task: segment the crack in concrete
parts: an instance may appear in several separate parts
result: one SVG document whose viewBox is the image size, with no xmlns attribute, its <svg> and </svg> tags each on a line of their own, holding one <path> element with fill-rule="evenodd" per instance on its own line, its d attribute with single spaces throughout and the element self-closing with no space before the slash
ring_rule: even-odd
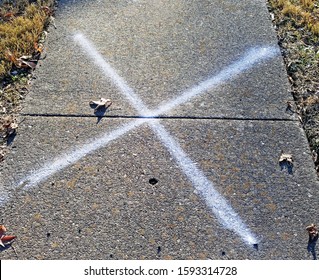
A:
<svg viewBox="0 0 319 280">
<path fill-rule="evenodd" d="M 236 117 L 214 116 L 206 116 L 208 117 L 202 116 L 152 116 L 130 115 L 108 115 L 98 116 L 86 114 L 55 114 L 27 113 L 21 113 L 20 116 L 32 117 L 65 118 L 93 118 L 118 119 L 161 119 L 166 120 L 164 119 L 172 120 L 176 119 L 187 120 L 214 120 L 237 121 L 258 121 L 263 122 L 261 121 L 270 122 L 294 122 L 299 123 L 299 120 L 287 118 L 270 118 L 272 117 L 264 118 L 240 117 Z"/>
</svg>

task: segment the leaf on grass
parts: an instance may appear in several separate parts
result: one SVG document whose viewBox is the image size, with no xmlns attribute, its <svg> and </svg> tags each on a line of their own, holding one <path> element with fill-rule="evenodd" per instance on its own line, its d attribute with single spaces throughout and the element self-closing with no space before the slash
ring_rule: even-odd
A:
<svg viewBox="0 0 319 280">
<path fill-rule="evenodd" d="M 29 60 L 25 59 L 25 56 L 20 57 L 17 61 L 16 64 L 16 66 L 19 68 L 31 68 L 33 71 L 36 67 L 36 65 L 35 61 L 27 61 Z"/>
<path fill-rule="evenodd" d="M 44 48 L 43 44 L 41 43 L 39 43 L 39 44 L 35 42 L 34 44 L 34 48 L 36 51 L 37 52 L 41 54 L 43 52 Z"/>
<path fill-rule="evenodd" d="M 53 13 L 53 9 L 49 8 L 51 7 L 45 6 L 43 6 L 41 7 L 44 12 L 48 15 L 52 15 Z"/>
<path fill-rule="evenodd" d="M 17 60 L 16 56 L 9 50 L 6 50 L 5 52 L 5 56 L 6 60 L 10 61 L 12 63 L 16 64 Z"/>
<path fill-rule="evenodd" d="M 32 56 L 30 55 L 24 55 L 20 57 L 19 60 L 28 60 L 32 59 Z"/>
<path fill-rule="evenodd" d="M 91 106 L 95 106 L 94 112 L 96 112 L 101 108 L 105 108 L 105 109 L 109 107 L 110 105 L 111 107 L 112 101 L 110 99 L 100 98 L 100 100 L 98 101 L 90 101 L 90 103 L 89 103 Z"/>
<path fill-rule="evenodd" d="M 10 20 L 15 16 L 14 13 L 10 12 L 7 13 L 3 16 L 4 20 L 8 21 L 9 20 Z"/>
<path fill-rule="evenodd" d="M 35 69 L 36 65 L 36 60 L 32 60 L 33 57 L 29 55 L 24 55 L 18 58 L 9 50 L 8 49 L 5 53 L 5 58 L 12 63 L 18 68 L 30 68 L 33 70 Z"/>
</svg>

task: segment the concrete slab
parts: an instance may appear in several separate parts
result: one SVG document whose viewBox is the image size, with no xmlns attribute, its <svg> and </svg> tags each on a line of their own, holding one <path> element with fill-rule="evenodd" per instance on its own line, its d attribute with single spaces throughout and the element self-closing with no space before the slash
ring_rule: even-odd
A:
<svg viewBox="0 0 319 280">
<path fill-rule="evenodd" d="M 186 153 L 204 173 L 218 191 L 259 239 L 258 251 L 247 245 L 233 232 L 223 227 L 194 188 L 171 155 L 145 123 L 105 146 L 80 159 L 27 190 L 15 189 L 15 183 L 31 172 L 36 177 L 38 168 L 79 149 L 83 143 L 92 143 L 91 139 L 124 123 L 122 119 L 103 120 L 97 125 L 94 118 L 27 118 L 21 124 L 13 149 L 1 171 L 1 182 L 6 182 L 6 190 L 12 189 L 12 196 L 5 206 L 2 218 L 10 223 L 10 231 L 19 237 L 15 247 L 22 259 L 229 259 L 307 259 L 306 245 L 307 237 L 304 227 L 313 220 L 319 205 L 318 199 L 319 189 L 306 140 L 297 122 L 286 122 L 203 120 L 167 120 L 160 122 L 178 142 Z M 281 150 L 292 153 L 294 158 L 293 174 L 281 169 L 278 162 Z M 12 250 L 1 252 L 3 259 L 15 258 Z"/>
<path fill-rule="evenodd" d="M 12 145 L 9 156 L 0 168 L 0 199 L 4 222 L 10 221 L 9 231 L 19 236 L 15 246 L 22 259 L 273 259 L 308 259 L 306 245 L 307 240 L 306 225 L 313 222 L 318 206 L 318 182 L 305 136 L 294 116 L 286 113 L 286 101 L 290 99 L 285 72 L 264 1 L 181 1 L 104 1 L 62 1 L 56 17 L 57 29 L 50 29 L 48 56 L 37 69 L 30 93 L 25 102 L 18 134 Z M 111 98 L 113 103 L 102 119 L 95 117 L 88 103 L 100 97 Z M 294 160 L 292 172 L 282 170 L 278 162 L 281 151 L 292 153 Z M 165 118 L 160 121 L 138 117 L 148 109 Z M 14 258 L 13 251 L 3 250 L 0 257 L 5 259 Z"/>
<path fill-rule="evenodd" d="M 140 115 L 125 100 L 109 79 L 85 52 L 79 44 L 75 43 L 72 36 L 79 31 L 85 35 L 114 69 L 141 98 L 149 109 L 157 109 L 159 105 L 171 100 L 204 81 L 217 75 L 226 68 L 239 60 L 253 47 L 276 47 L 278 53 L 273 57 L 257 63 L 245 71 L 218 86 L 205 91 L 199 96 L 163 114 L 167 116 L 222 118 L 244 118 L 253 119 L 274 118 L 284 119 L 293 118 L 285 112 L 287 106 L 286 102 L 292 98 L 288 91 L 286 75 L 269 17 L 264 1 L 191 1 L 61 1 L 56 20 L 57 29 L 51 29 L 49 39 L 49 49 L 47 58 L 42 62 L 42 67 L 37 70 L 37 79 L 33 82 L 32 93 L 28 97 L 24 110 L 25 114 L 92 115 L 93 111 L 88 105 L 89 100 L 103 96 L 115 101 L 106 114 L 112 116 L 125 116 Z"/>
</svg>

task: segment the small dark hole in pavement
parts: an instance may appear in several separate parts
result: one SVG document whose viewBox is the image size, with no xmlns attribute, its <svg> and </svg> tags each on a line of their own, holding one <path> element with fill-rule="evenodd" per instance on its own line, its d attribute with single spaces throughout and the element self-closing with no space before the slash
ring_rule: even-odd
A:
<svg viewBox="0 0 319 280">
<path fill-rule="evenodd" d="M 222 252 L 222 256 L 225 256 L 226 254 L 223 250 Z"/>
<path fill-rule="evenodd" d="M 110 258 L 113 258 L 113 254 L 110 254 Z"/>
<path fill-rule="evenodd" d="M 78 229 L 78 233 L 81 234 L 81 229 Z"/>
<path fill-rule="evenodd" d="M 157 254 L 160 254 L 161 250 L 161 247 L 159 245 L 157 249 Z"/>
<path fill-rule="evenodd" d="M 51 234 L 49 233 L 47 233 L 47 238 L 49 238 Z"/>
<path fill-rule="evenodd" d="M 258 252 L 258 244 L 253 244 L 253 248 L 257 250 Z"/>
<path fill-rule="evenodd" d="M 158 183 L 158 180 L 155 178 L 151 178 L 150 180 L 149 178 L 149 183 L 152 185 L 154 185 Z"/>
</svg>

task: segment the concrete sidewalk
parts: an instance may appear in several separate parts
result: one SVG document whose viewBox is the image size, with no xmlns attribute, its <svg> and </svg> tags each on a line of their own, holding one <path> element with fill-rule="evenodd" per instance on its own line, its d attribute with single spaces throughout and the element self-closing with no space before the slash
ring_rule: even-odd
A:
<svg viewBox="0 0 319 280">
<path fill-rule="evenodd" d="M 0 168 L 1 217 L 10 232 L 18 236 L 15 247 L 21 259 L 311 259 L 306 249 L 308 238 L 305 227 L 317 219 L 319 187 L 307 140 L 296 116 L 287 111 L 287 101 L 292 99 L 282 59 L 264 0 L 227 1 L 156 1 L 144 0 L 119 1 L 61 1 L 56 16 L 56 28 L 49 31 L 47 57 L 36 70 L 34 81 L 20 117 L 21 124 L 9 156 Z M 113 103 L 108 109 L 95 114 L 88 102 L 102 97 L 111 99 Z M 278 161 L 282 151 L 293 154 L 294 162 L 292 170 L 282 169 Z M 14 252 L 10 249 L 1 251 L 1 259 L 15 259 Z"/>
</svg>

